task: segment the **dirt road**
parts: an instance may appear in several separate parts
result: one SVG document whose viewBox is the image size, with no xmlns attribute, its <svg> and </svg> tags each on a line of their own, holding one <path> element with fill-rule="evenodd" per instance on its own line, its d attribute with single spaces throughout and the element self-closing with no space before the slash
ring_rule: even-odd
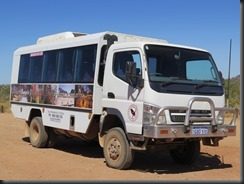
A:
<svg viewBox="0 0 244 184">
<path fill-rule="evenodd" d="M 47 148 L 39 149 L 32 147 L 28 139 L 24 135 L 24 121 L 15 119 L 10 112 L 6 114 L 0 114 L 0 179 L 3 180 L 90 180 L 98 181 L 107 180 L 120 180 L 124 181 L 131 180 L 145 181 L 146 180 L 155 181 L 194 180 L 200 181 L 207 180 L 222 180 L 220 181 L 231 180 L 240 181 L 242 178 L 240 173 L 241 169 L 240 149 L 240 121 L 237 122 L 237 136 L 233 137 L 229 137 L 220 141 L 220 147 L 213 147 L 201 146 L 201 154 L 199 160 L 191 166 L 176 165 L 166 151 L 161 154 L 155 154 L 142 152 L 136 153 L 132 167 L 128 170 L 117 170 L 107 167 L 103 155 L 102 148 L 97 144 L 86 144 L 79 140 L 75 139 L 68 139 L 59 137 L 55 148 Z"/>
</svg>

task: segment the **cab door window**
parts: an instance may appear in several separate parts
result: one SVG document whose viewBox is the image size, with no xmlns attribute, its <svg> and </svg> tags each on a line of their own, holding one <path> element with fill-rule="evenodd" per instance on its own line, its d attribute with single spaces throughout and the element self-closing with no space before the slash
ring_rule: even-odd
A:
<svg viewBox="0 0 244 184">
<path fill-rule="evenodd" d="M 141 62 L 140 55 L 138 51 L 127 51 L 125 52 L 121 52 L 115 53 L 114 57 L 113 68 L 113 72 L 115 76 L 124 81 L 125 81 L 125 77 L 126 63 L 129 61 L 136 62 L 136 67 L 137 75 L 141 75 L 142 71 L 141 70 Z"/>
</svg>

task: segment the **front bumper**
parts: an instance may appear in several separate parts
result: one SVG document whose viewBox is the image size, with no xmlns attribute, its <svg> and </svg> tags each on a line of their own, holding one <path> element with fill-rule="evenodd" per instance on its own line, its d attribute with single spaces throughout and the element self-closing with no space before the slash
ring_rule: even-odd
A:
<svg viewBox="0 0 244 184">
<path fill-rule="evenodd" d="M 211 137 L 220 137 L 235 136 L 236 134 L 236 126 L 234 125 L 217 125 L 217 129 L 216 131 L 212 131 L 212 126 L 210 125 L 193 125 L 189 127 L 190 131 L 186 133 L 184 132 L 185 128 L 184 125 L 164 125 L 158 126 L 152 125 L 148 125 L 143 127 L 143 136 L 149 138 L 161 139 L 166 138 L 190 138 Z M 195 131 L 196 129 L 199 130 L 205 130 L 203 131 Z"/>
<path fill-rule="evenodd" d="M 155 121 L 149 125 L 144 125 L 143 130 L 143 136 L 149 138 L 194 138 L 207 137 L 211 138 L 216 137 L 222 138 L 220 137 L 235 136 L 236 134 L 236 127 L 235 123 L 237 116 L 237 111 L 232 108 L 216 108 L 213 102 L 210 98 L 198 97 L 194 97 L 189 101 L 188 106 L 184 107 L 170 106 L 161 108 L 156 115 Z M 165 124 L 159 125 L 157 124 L 159 117 L 162 112 L 169 110 L 186 110 L 185 117 L 185 121 L 181 124 Z M 191 112 L 193 103 L 197 101 L 209 103 L 211 113 L 211 117 L 195 117 Z M 231 122 L 228 124 L 217 124 L 216 120 L 215 111 L 225 113 L 227 112 L 233 114 Z M 202 123 L 194 124 L 194 122 L 206 122 Z"/>
</svg>

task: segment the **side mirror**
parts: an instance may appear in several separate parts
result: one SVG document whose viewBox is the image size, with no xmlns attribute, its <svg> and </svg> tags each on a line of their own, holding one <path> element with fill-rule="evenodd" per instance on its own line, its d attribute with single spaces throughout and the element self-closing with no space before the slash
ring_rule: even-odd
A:
<svg viewBox="0 0 244 184">
<path fill-rule="evenodd" d="M 128 83 L 134 87 L 137 88 L 143 88 L 144 86 L 144 81 L 141 76 L 137 76 L 136 69 L 136 63 L 131 61 L 127 61 L 126 66 L 126 70 L 125 75 L 126 79 L 125 79 L 127 83 Z"/>
<path fill-rule="evenodd" d="M 218 71 L 218 74 L 221 80 L 222 84 L 223 86 L 224 84 L 224 79 L 221 71 Z"/>
</svg>

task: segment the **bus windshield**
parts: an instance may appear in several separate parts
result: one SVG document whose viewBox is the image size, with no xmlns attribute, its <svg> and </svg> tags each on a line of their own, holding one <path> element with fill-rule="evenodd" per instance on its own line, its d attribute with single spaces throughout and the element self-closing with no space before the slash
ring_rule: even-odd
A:
<svg viewBox="0 0 244 184">
<path fill-rule="evenodd" d="M 211 55 L 207 52 L 200 51 L 183 48 L 155 45 L 145 45 L 144 49 L 146 54 L 149 80 L 151 84 L 151 87 L 157 85 L 154 83 L 159 83 L 161 88 L 167 88 L 172 85 L 174 85 L 174 90 L 178 90 L 184 86 L 181 85 L 191 86 L 199 92 L 200 89 L 205 87 L 210 86 L 222 87 L 221 80 L 218 74 L 218 71 Z M 177 84 L 182 86 L 178 89 L 176 89 Z M 192 89 L 188 88 L 189 93 Z"/>
</svg>

